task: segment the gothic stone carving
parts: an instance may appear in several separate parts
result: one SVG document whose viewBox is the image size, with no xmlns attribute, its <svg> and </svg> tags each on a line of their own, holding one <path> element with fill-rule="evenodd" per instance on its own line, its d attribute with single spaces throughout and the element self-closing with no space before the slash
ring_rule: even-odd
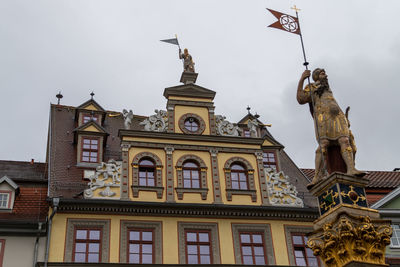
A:
<svg viewBox="0 0 400 267">
<path fill-rule="evenodd" d="M 352 216 L 342 212 L 333 222 L 329 222 L 324 225 L 322 230 L 313 233 L 309 239 L 308 246 L 313 250 L 314 254 L 322 259 L 327 267 L 341 267 L 353 261 L 372 264 L 385 265 L 385 247 L 390 244 L 390 238 L 392 234 L 392 229 L 389 224 L 389 221 L 375 220 L 372 222 L 370 218 L 366 216 Z"/>
<path fill-rule="evenodd" d="M 297 197 L 298 193 L 296 187 L 289 182 L 289 177 L 281 171 L 277 173 L 272 168 L 266 168 L 265 172 L 267 183 L 267 190 L 270 203 L 275 206 L 287 206 L 302 207 L 304 206 L 302 198 Z"/>
<path fill-rule="evenodd" d="M 238 126 L 233 124 L 226 120 L 225 121 L 226 117 L 221 115 L 216 115 L 215 118 L 217 130 L 217 134 L 219 135 L 226 136 L 240 136 L 240 135 L 242 131 Z"/>
<path fill-rule="evenodd" d="M 155 113 L 157 114 L 151 116 L 140 123 L 140 125 L 144 125 L 144 130 L 147 131 L 162 132 L 166 132 L 168 128 L 168 120 L 167 111 L 161 110 L 157 110 L 156 108 Z"/>
<path fill-rule="evenodd" d="M 99 193 L 103 197 L 112 197 L 117 194 L 110 189 L 113 188 L 120 188 L 120 178 L 121 172 L 122 162 L 111 159 L 108 163 L 102 162 L 100 166 L 96 167 L 96 171 L 94 176 L 90 177 L 90 182 L 88 183 L 89 189 L 84 190 L 84 198 L 91 198 L 94 196 L 94 192 L 98 189 L 105 189 Z"/>
</svg>

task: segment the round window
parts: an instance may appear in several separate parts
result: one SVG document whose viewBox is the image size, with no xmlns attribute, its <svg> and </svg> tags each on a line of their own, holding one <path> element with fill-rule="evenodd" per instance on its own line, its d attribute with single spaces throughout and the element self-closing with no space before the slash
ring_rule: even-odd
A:
<svg viewBox="0 0 400 267">
<path fill-rule="evenodd" d="M 195 132 L 198 131 L 199 127 L 199 123 L 195 118 L 191 117 L 187 118 L 184 122 L 184 125 L 185 129 L 191 132 Z"/>
</svg>

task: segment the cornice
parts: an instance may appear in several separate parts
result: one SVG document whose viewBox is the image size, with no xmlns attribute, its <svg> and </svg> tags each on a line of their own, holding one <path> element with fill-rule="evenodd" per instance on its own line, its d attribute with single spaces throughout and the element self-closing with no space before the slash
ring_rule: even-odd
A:
<svg viewBox="0 0 400 267">
<path fill-rule="evenodd" d="M 177 216 L 211 218 L 241 218 L 250 217 L 253 219 L 285 219 L 295 221 L 313 221 L 319 217 L 319 213 L 317 208 L 305 208 L 287 207 L 265 206 L 230 205 L 218 204 L 201 204 L 179 203 L 140 202 L 113 200 L 61 199 L 60 204 L 58 208 L 58 212 L 63 213 L 82 213 L 119 214 L 126 214 L 138 216 Z"/>
</svg>

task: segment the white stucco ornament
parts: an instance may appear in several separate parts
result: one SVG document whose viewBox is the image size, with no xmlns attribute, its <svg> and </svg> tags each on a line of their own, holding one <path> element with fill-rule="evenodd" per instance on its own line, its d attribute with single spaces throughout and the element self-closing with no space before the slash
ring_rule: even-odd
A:
<svg viewBox="0 0 400 267">
<path fill-rule="evenodd" d="M 240 136 L 240 135 L 242 131 L 238 126 L 226 120 L 225 121 L 226 117 L 221 115 L 216 115 L 215 118 L 216 126 L 218 135 L 227 136 Z"/>
<path fill-rule="evenodd" d="M 300 207 L 304 207 L 303 200 L 297 196 L 298 194 L 296 187 L 289 182 L 289 177 L 281 171 L 277 172 L 273 169 L 269 168 L 265 168 L 265 174 L 267 182 L 267 190 L 270 204 L 274 206 L 283 206 Z"/>
<path fill-rule="evenodd" d="M 157 114 L 149 116 L 147 119 L 143 120 L 145 121 L 140 122 L 140 125 L 143 125 L 145 131 L 164 132 L 166 132 L 168 128 L 168 120 L 167 111 L 161 110 L 157 110 L 156 108 L 155 113 Z"/>
<path fill-rule="evenodd" d="M 84 191 L 84 198 L 94 198 L 94 192 L 99 189 L 99 196 L 96 196 L 96 198 L 100 197 L 110 198 L 108 197 L 113 197 L 117 194 L 110 188 L 120 188 L 120 179 L 122 164 L 122 162 L 111 159 L 108 163 L 102 162 L 100 166 L 97 167 L 94 175 L 90 177 L 90 181 L 88 184 L 89 188 Z"/>
</svg>

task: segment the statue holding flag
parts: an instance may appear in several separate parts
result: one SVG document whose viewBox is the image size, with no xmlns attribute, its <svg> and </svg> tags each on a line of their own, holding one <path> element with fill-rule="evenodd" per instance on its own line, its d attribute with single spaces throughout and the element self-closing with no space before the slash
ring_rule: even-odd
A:
<svg viewBox="0 0 400 267">
<path fill-rule="evenodd" d="M 299 104 L 303 104 L 310 103 L 315 123 L 316 136 L 319 141 L 319 146 L 316 151 L 315 166 L 315 175 L 310 186 L 317 182 L 326 175 L 324 168 L 324 161 L 327 159 L 328 170 L 330 173 L 334 171 L 343 171 L 350 175 L 361 176 L 366 174 L 356 169 L 354 160 L 356 151 L 356 148 L 353 135 L 349 129 L 349 124 L 345 115 L 337 103 L 329 86 L 327 76 L 324 69 L 317 68 L 312 72 L 312 77 L 315 82 L 305 86 L 303 91 L 303 85 L 305 80 L 310 77 L 310 71 L 305 69 L 299 81 L 297 91 L 297 100 Z M 345 164 L 345 169 L 337 169 L 338 161 L 338 154 L 340 154 Z M 335 146 L 339 153 L 334 153 Z M 331 148 L 332 152 L 329 151 Z"/>
<path fill-rule="evenodd" d="M 185 72 L 193 72 L 194 74 L 195 70 L 194 67 L 194 63 L 192 59 L 192 56 L 188 53 L 188 49 L 186 48 L 185 47 L 183 55 L 182 52 L 180 48 L 179 49 L 179 58 L 182 59 L 183 59 L 183 67 Z"/>
</svg>

